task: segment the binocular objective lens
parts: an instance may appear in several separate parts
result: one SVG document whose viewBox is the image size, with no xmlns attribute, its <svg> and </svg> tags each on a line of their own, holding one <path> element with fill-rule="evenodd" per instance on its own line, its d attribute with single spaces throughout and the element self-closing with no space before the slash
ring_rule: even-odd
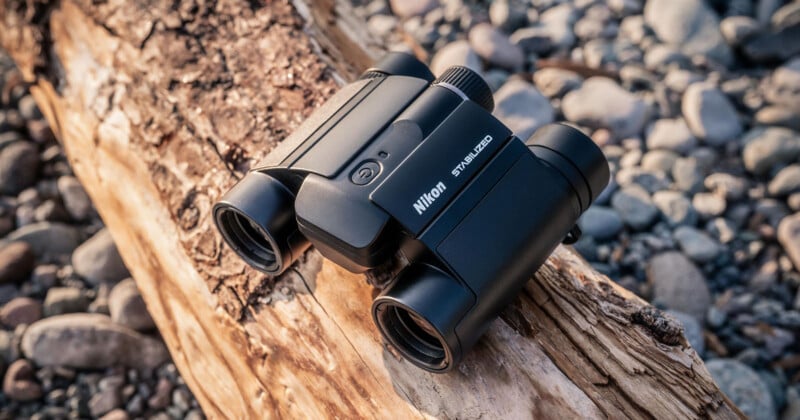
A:
<svg viewBox="0 0 800 420">
<path fill-rule="evenodd" d="M 436 330 L 425 320 L 419 316 L 401 307 L 392 305 L 385 305 L 379 317 L 384 331 L 399 350 L 421 363 L 432 369 L 440 369 L 445 359 L 445 350 Z"/>
<path fill-rule="evenodd" d="M 241 254 L 245 255 L 256 262 L 261 266 L 267 268 L 276 265 L 276 257 L 268 238 L 257 224 L 245 216 L 233 210 L 226 210 L 220 216 L 221 230 L 230 244 Z"/>
</svg>

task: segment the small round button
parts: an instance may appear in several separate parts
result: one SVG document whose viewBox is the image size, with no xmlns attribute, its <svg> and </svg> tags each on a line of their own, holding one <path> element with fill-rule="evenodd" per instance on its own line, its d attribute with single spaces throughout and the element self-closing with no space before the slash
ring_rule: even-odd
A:
<svg viewBox="0 0 800 420">
<path fill-rule="evenodd" d="M 371 161 L 365 161 L 355 169 L 351 175 L 351 182 L 357 185 L 365 185 L 371 182 L 381 171 L 381 166 L 377 162 Z"/>
</svg>

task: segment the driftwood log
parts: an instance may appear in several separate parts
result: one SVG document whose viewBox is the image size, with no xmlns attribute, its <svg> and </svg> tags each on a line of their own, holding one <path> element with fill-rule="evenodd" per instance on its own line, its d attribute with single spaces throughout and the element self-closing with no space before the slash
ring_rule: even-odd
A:
<svg viewBox="0 0 800 420">
<path fill-rule="evenodd" d="M 0 44 L 14 57 L 74 167 L 114 237 L 185 380 L 209 416 L 236 418 L 284 417 L 289 418 L 430 418 L 736 418 L 742 414 L 716 387 L 699 356 L 690 348 L 676 323 L 595 271 L 565 248 L 559 248 L 456 371 L 442 375 L 428 374 L 403 361 L 380 337 L 368 313 L 374 292 L 361 277 L 346 272 L 311 251 L 285 276 L 271 280 L 245 266 L 222 242 L 209 217 L 210 206 L 255 162 L 262 158 L 345 80 L 351 79 L 377 57 L 379 46 L 371 43 L 347 5 L 334 0 L 206 1 L 0 0 Z"/>
</svg>

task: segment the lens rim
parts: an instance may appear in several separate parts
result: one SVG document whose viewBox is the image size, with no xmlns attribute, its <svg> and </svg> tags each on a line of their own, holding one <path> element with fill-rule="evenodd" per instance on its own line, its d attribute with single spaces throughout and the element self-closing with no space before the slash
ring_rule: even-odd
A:
<svg viewBox="0 0 800 420">
<path fill-rule="evenodd" d="M 390 297 L 384 296 L 375 301 L 373 305 L 373 318 L 382 336 L 409 361 L 420 368 L 431 372 L 440 373 L 453 368 L 453 352 L 441 332 L 436 328 L 435 324 L 407 305 Z M 429 341 L 415 333 L 414 326 L 430 337 L 436 339 L 438 347 L 434 348 Z M 416 325 L 410 327 L 403 319 L 403 313 Z M 417 322 L 424 321 L 427 325 L 429 332 Z M 403 334 L 399 334 L 398 326 L 404 328 Z M 431 355 L 433 351 L 441 352 L 441 355 Z M 409 342 L 409 339 L 416 340 L 416 342 Z M 427 353 L 420 348 L 426 348 Z"/>
<path fill-rule="evenodd" d="M 214 208 L 214 219 L 218 229 L 226 243 L 241 258 L 251 266 L 267 274 L 275 274 L 281 272 L 283 264 L 283 257 L 280 252 L 280 248 L 272 235 L 262 225 L 234 206 L 220 201 Z M 241 224 L 242 219 L 250 223 L 249 227 L 254 229 L 261 235 L 261 239 L 265 239 L 268 243 L 269 249 L 257 241 Z M 273 259 L 271 263 L 261 258 L 254 258 L 251 247 L 256 247 L 272 254 Z M 241 231 L 249 238 L 245 241 L 240 235 L 234 235 L 231 230 L 233 226 L 227 218 L 231 216 L 235 217 Z"/>
</svg>

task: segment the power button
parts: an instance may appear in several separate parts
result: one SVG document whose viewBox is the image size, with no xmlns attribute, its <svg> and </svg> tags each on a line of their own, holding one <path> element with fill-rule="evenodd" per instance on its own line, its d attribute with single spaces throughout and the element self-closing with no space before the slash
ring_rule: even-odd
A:
<svg viewBox="0 0 800 420">
<path fill-rule="evenodd" d="M 351 174 L 351 182 L 357 185 L 365 185 L 369 183 L 379 175 L 381 171 L 381 165 L 374 161 L 365 161 L 356 168 Z"/>
</svg>

